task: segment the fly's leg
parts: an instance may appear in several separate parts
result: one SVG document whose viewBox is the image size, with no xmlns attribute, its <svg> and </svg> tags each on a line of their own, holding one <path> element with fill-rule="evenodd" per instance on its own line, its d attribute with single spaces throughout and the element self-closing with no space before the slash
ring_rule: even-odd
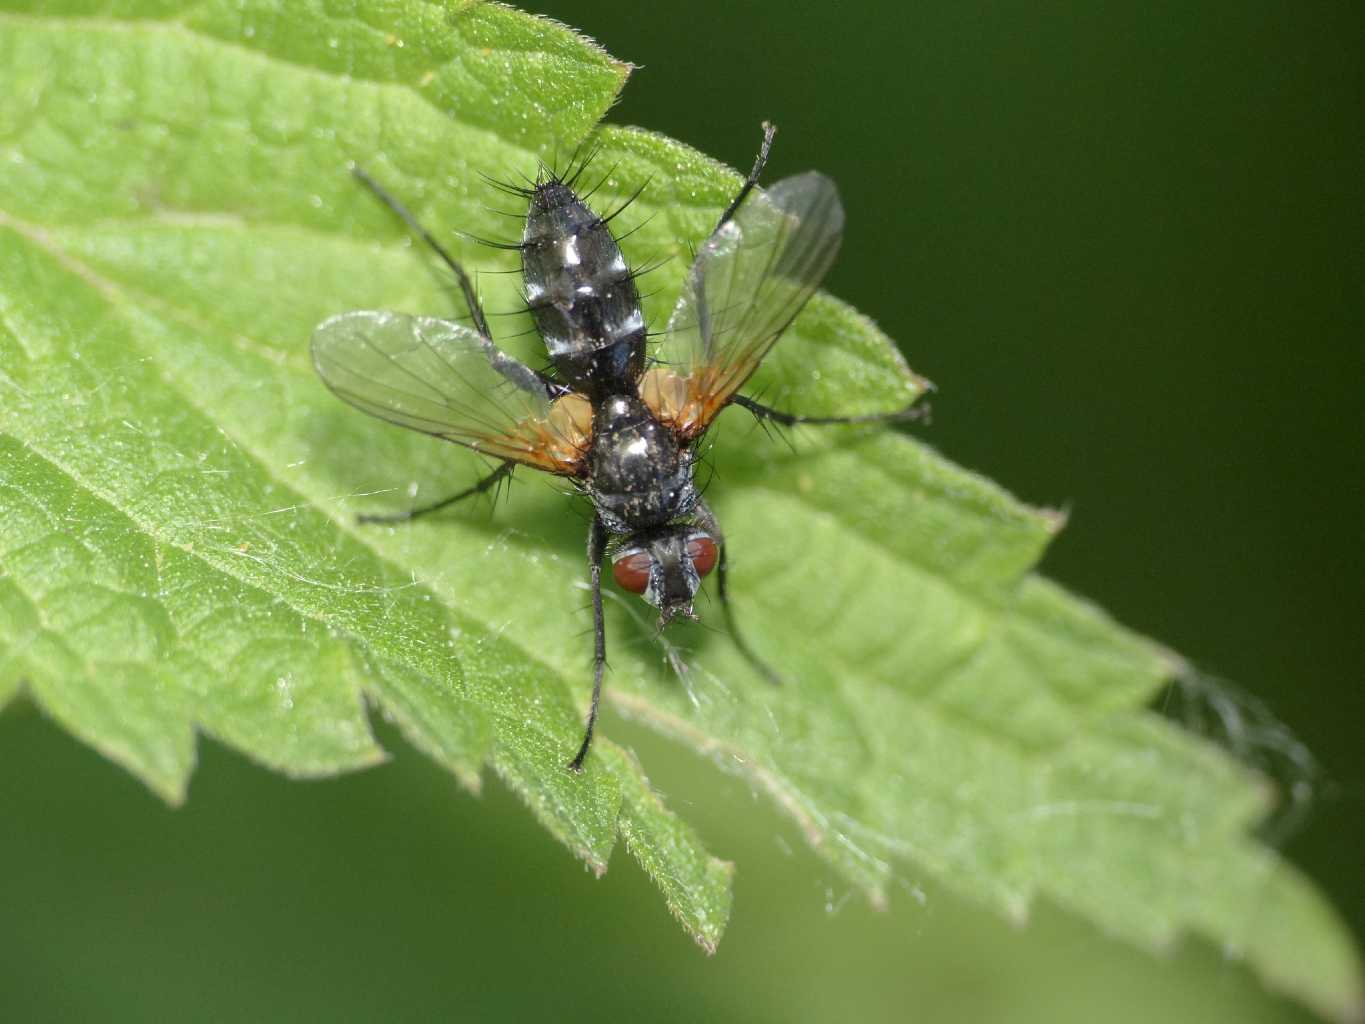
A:
<svg viewBox="0 0 1365 1024">
<path fill-rule="evenodd" d="M 472 280 L 463 268 L 401 202 L 358 165 L 352 165 L 352 174 L 408 226 L 410 230 L 429 246 L 455 275 L 471 315 L 474 326 L 481 338 L 484 353 L 495 370 L 518 388 L 548 399 L 557 397 L 558 391 L 550 380 L 501 350 L 495 344 Z"/>
<path fill-rule="evenodd" d="M 762 124 L 763 138 L 759 153 L 751 170 L 741 187 L 724 212 L 717 225 L 717 231 L 731 220 L 741 204 L 756 185 L 768 159 L 771 147 L 776 131 L 776 126 L 765 120 Z"/>
<path fill-rule="evenodd" d="M 715 515 L 704 500 L 698 503 L 696 514 L 696 524 L 710 536 L 718 547 L 717 576 L 717 590 L 727 628 L 736 647 L 753 668 L 772 684 L 780 685 L 782 680 L 779 674 L 765 661 L 756 654 L 738 628 L 728 594 L 727 585 L 727 546 Z"/>
<path fill-rule="evenodd" d="M 719 232 L 733 217 L 745 199 L 755 187 L 768 159 L 776 128 L 771 122 L 763 121 L 763 139 L 753 167 L 738 191 L 723 213 L 713 233 Z M 711 323 L 705 288 L 696 291 L 696 310 L 697 326 L 702 338 L 706 339 L 707 357 L 711 357 L 712 334 Z"/>
<path fill-rule="evenodd" d="M 571 771 L 579 773 L 591 745 L 600 702 L 601 684 L 606 662 L 604 621 L 601 586 L 601 564 L 606 550 L 607 532 L 600 518 L 595 515 L 589 534 L 587 549 L 594 624 L 594 681 L 590 707 L 584 737 L 577 753 L 568 766 Z"/>
<path fill-rule="evenodd" d="M 783 679 L 767 662 L 757 655 L 738 628 L 727 591 L 727 547 L 722 541 L 719 545 L 717 572 L 718 593 L 726 622 L 735 646 L 749 663 L 769 682 L 775 685 L 781 685 Z"/>
<path fill-rule="evenodd" d="M 514 463 L 504 462 L 494 470 L 479 480 L 472 486 L 442 500 L 401 513 L 361 515 L 356 518 L 358 522 L 364 524 L 391 524 L 408 522 L 452 505 L 464 499 L 484 492 L 495 486 L 503 480 L 510 477 L 515 467 Z"/>
<path fill-rule="evenodd" d="M 909 421 L 919 419 L 928 420 L 930 408 L 925 404 L 917 404 L 887 413 L 877 413 L 865 415 L 841 417 L 837 416 L 808 416 L 788 413 L 771 408 L 742 395 L 736 395 L 732 400 L 734 404 L 747 408 L 758 420 L 770 420 L 785 426 L 802 425 L 844 425 Z"/>
</svg>

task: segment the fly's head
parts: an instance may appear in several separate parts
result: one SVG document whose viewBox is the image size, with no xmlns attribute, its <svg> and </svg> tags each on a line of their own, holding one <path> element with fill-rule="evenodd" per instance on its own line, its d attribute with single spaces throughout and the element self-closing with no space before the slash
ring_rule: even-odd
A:
<svg viewBox="0 0 1365 1024">
<path fill-rule="evenodd" d="M 694 525 L 680 524 L 630 536 L 613 556 L 613 577 L 625 589 L 643 596 L 646 601 L 660 610 L 659 627 L 660 631 L 675 617 L 697 618 L 692 609 L 693 598 L 702 578 L 714 568 L 718 553 L 714 538 Z"/>
</svg>

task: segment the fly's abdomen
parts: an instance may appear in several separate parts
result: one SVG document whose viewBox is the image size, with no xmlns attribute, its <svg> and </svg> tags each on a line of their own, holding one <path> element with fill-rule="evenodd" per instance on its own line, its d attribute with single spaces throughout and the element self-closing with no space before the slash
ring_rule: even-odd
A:
<svg viewBox="0 0 1365 1024">
<path fill-rule="evenodd" d="M 560 377 L 576 390 L 591 394 L 609 394 L 631 390 L 643 369 L 646 333 L 638 292 L 633 277 L 608 226 L 561 181 L 539 184 L 532 192 L 522 248 L 523 269 L 527 303 Z"/>
</svg>

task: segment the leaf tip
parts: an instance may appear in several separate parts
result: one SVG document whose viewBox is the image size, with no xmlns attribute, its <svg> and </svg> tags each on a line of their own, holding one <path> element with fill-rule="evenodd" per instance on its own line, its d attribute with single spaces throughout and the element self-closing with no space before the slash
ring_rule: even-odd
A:
<svg viewBox="0 0 1365 1024">
<path fill-rule="evenodd" d="M 451 769 L 456 779 L 458 785 L 470 795 L 477 798 L 482 796 L 483 790 L 482 777 L 478 771 L 462 767 L 456 767 Z"/>
<path fill-rule="evenodd" d="M 1060 508 L 1042 507 L 1036 509 L 1049 536 L 1054 537 L 1061 533 L 1068 523 L 1071 512 L 1070 508 L 1065 506 Z"/>
<path fill-rule="evenodd" d="M 1004 913 L 1006 918 L 1012 926 L 1022 929 L 1028 925 L 1031 915 L 1031 904 L 1029 898 L 1024 896 L 1007 897 L 1003 905 Z"/>
<path fill-rule="evenodd" d="M 149 788 L 170 807 L 179 810 L 185 803 L 188 796 L 188 778 L 162 781 L 160 780 L 144 779 Z"/>
</svg>

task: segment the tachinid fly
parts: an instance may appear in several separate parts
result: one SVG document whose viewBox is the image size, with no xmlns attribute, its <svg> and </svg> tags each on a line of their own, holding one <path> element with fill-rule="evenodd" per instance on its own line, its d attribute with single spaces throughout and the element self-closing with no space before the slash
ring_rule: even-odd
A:
<svg viewBox="0 0 1365 1024">
<path fill-rule="evenodd" d="M 726 545 L 718 522 L 693 481 L 697 448 L 712 421 L 731 402 L 777 424 L 870 422 L 907 416 L 911 410 L 861 418 L 805 417 L 770 409 L 739 392 L 821 282 L 839 248 L 844 218 L 835 185 L 813 171 L 755 190 L 775 132 L 765 123 L 763 143 L 752 170 L 695 258 L 665 332 L 650 339 L 633 275 L 605 218 L 594 213 L 567 180 L 545 170 L 530 187 L 512 189 L 529 203 L 521 252 L 526 301 L 550 355 L 552 371 L 541 373 L 504 353 L 494 342 L 473 284 L 464 270 L 398 201 L 357 168 L 357 176 L 425 241 L 455 274 L 469 308 L 472 324 L 380 311 L 356 311 L 325 320 L 312 335 L 312 358 L 323 380 L 341 399 L 383 420 L 459 443 L 502 462 L 470 489 L 388 521 L 414 518 L 491 488 L 520 464 L 567 478 L 591 503 L 594 511 L 587 544 L 594 624 L 594 688 L 582 743 L 568 766 L 580 771 L 593 737 L 605 661 L 600 562 L 609 554 L 616 583 L 660 609 L 660 628 L 676 617 L 696 618 L 691 607 L 702 577 L 716 570 L 718 594 L 734 643 L 769 680 L 777 679 L 737 632 L 726 589 Z"/>
</svg>

